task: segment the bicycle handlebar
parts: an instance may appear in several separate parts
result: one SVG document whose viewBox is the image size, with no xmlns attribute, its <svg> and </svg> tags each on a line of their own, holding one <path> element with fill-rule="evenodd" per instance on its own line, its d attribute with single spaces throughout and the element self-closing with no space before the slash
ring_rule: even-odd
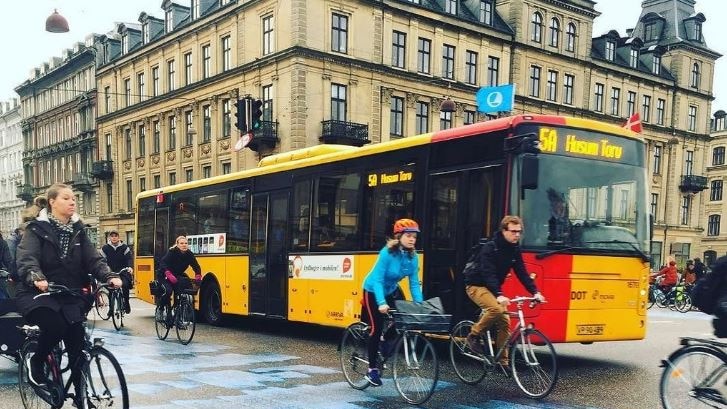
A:
<svg viewBox="0 0 727 409">
<path fill-rule="evenodd" d="M 50 282 L 46 291 L 41 293 L 34 296 L 33 299 L 36 299 L 43 296 L 47 296 L 61 294 L 65 294 L 70 295 L 75 297 L 84 298 L 90 295 L 94 295 L 103 288 L 108 288 L 112 289 L 116 287 L 108 283 L 99 283 L 94 290 L 87 293 L 85 288 L 77 289 L 72 289 L 64 285 L 54 283 Z"/>
</svg>

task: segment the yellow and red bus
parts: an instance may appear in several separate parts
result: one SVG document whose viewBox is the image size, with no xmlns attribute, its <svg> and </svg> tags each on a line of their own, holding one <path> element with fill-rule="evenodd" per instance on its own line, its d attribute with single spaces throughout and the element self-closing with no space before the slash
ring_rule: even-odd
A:
<svg viewBox="0 0 727 409">
<path fill-rule="evenodd" d="M 472 244 L 496 231 L 502 215 L 515 213 L 523 218 L 526 231 L 521 240 L 526 267 L 549 302 L 533 310 L 531 319 L 554 342 L 584 342 L 643 339 L 645 332 L 650 217 L 648 213 L 644 142 L 632 131 L 590 120 L 546 115 L 518 115 L 361 147 L 321 145 L 265 157 L 257 168 L 143 192 L 138 195 L 135 258 L 139 297 L 152 302 L 146 283 L 154 278 L 155 263 L 179 235 L 186 235 L 204 271 L 199 300 L 200 315 L 212 324 L 221 324 L 225 315 L 246 315 L 342 327 L 359 319 L 362 283 L 397 218 L 410 217 L 420 221 L 423 230 L 418 243 L 424 296 L 440 296 L 446 309 L 457 318 L 474 317 L 475 309 L 465 294 L 461 272 Z M 525 293 L 516 280 L 508 280 L 505 292 L 512 295 Z"/>
</svg>

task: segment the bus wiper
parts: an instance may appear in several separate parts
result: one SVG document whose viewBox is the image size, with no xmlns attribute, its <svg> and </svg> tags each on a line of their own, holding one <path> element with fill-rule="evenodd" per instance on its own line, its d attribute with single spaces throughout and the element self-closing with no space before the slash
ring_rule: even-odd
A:
<svg viewBox="0 0 727 409">
<path fill-rule="evenodd" d="M 577 249 L 584 249 L 584 247 L 580 246 L 569 246 L 546 252 L 537 254 L 536 259 L 540 260 L 546 258 L 555 254 L 557 254 Z"/>
<path fill-rule="evenodd" d="M 612 243 L 621 244 L 628 244 L 640 255 L 641 259 L 645 262 L 650 262 L 651 258 L 638 247 L 633 243 L 628 241 L 613 239 L 614 240 L 600 241 L 592 241 L 584 242 L 584 244 L 608 244 Z"/>
</svg>

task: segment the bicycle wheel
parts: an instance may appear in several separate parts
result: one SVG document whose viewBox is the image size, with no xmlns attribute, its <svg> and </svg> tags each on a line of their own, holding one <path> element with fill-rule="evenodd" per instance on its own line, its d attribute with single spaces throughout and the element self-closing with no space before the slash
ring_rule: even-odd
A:
<svg viewBox="0 0 727 409">
<path fill-rule="evenodd" d="M 344 332 L 339 347 L 341 368 L 345 378 L 349 385 L 355 389 L 362 390 L 371 385 L 365 377 L 368 369 L 368 360 L 367 343 L 369 336 L 369 329 L 368 325 L 362 322 L 357 322 L 348 326 Z"/>
<path fill-rule="evenodd" d="M 194 335 L 196 327 L 195 318 L 195 314 L 191 298 L 191 296 L 185 294 L 183 297 L 180 297 L 180 304 L 176 310 L 175 319 L 176 334 L 179 341 L 184 345 L 186 345 L 190 343 Z"/>
<path fill-rule="evenodd" d="M 113 304 L 112 319 L 113 323 L 116 330 L 120 330 L 123 326 L 123 322 L 124 308 L 122 296 L 120 289 L 112 292 L 111 296 L 113 299 L 112 306 Z"/>
<path fill-rule="evenodd" d="M 675 306 L 677 310 L 678 311 L 684 313 L 685 313 L 691 310 L 692 306 L 692 300 L 690 295 L 686 293 L 683 293 L 675 302 Z"/>
<path fill-rule="evenodd" d="M 95 308 L 98 315 L 102 320 L 107 320 L 111 317 L 109 316 L 110 302 L 109 295 L 107 289 L 103 288 L 96 293 L 95 304 Z"/>
<path fill-rule="evenodd" d="M 727 356 L 722 352 L 706 346 L 697 345 L 680 349 L 666 360 L 660 383 L 660 396 L 662 404 L 665 409 L 701 408 L 709 408 L 724 407 L 727 403 L 727 399 L 722 394 L 724 385 L 727 380 Z"/>
<path fill-rule="evenodd" d="M 457 376 L 465 383 L 472 385 L 479 383 L 486 376 L 486 370 L 484 361 L 471 351 L 467 345 L 466 339 L 469 334 L 474 323 L 468 320 L 464 320 L 455 325 L 450 335 L 450 360 Z"/>
<path fill-rule="evenodd" d="M 114 408 L 129 409 L 129 396 L 126 381 L 120 364 L 111 352 L 102 347 L 94 347 L 90 352 L 91 357 L 84 375 L 85 382 L 82 383 L 86 390 L 84 392 L 86 406 L 90 408 Z"/>
<path fill-rule="evenodd" d="M 393 376 L 396 387 L 403 399 L 412 405 L 420 405 L 427 401 L 434 391 L 438 380 L 438 360 L 432 342 L 420 333 L 416 332 L 406 332 L 397 343 L 393 358 Z"/>
<path fill-rule="evenodd" d="M 534 398 L 543 398 L 551 392 L 557 382 L 558 376 L 557 356 L 553 346 L 546 336 L 536 329 L 527 329 L 521 335 L 517 336 L 510 348 L 510 364 L 512 376 L 520 389 L 528 396 Z"/>
<path fill-rule="evenodd" d="M 47 408 L 48 404 L 39 397 L 35 392 L 28 379 L 28 368 L 26 364 L 26 360 L 33 356 L 37 347 L 37 343 L 34 339 L 33 341 L 26 341 L 21 347 L 19 352 L 18 373 L 18 383 L 19 391 L 24 408 L 29 409 L 34 409 Z"/>
<path fill-rule="evenodd" d="M 649 287 L 648 294 L 647 309 L 650 309 L 655 303 L 656 299 L 656 295 L 655 295 L 657 290 L 653 287 Z"/>
<path fill-rule="evenodd" d="M 658 307 L 663 308 L 667 306 L 667 296 L 660 290 L 656 290 L 655 295 L 655 302 Z"/>
<path fill-rule="evenodd" d="M 170 327 L 166 322 L 166 318 L 168 314 L 170 306 L 157 305 L 155 311 L 155 328 L 157 335 L 160 340 L 164 340 L 167 338 L 170 328 Z"/>
</svg>

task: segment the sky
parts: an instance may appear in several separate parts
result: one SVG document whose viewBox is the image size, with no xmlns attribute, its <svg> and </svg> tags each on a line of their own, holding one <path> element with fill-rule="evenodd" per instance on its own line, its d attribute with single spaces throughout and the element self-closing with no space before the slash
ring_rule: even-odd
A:
<svg viewBox="0 0 727 409">
<path fill-rule="evenodd" d="M 3 57 L 3 62 L 0 66 L 0 101 L 5 101 L 16 96 L 14 89 L 28 78 L 31 70 L 54 56 L 61 56 L 64 49 L 73 47 L 75 42 L 82 42 L 89 33 L 103 34 L 113 29 L 115 22 L 125 22 L 138 23 L 138 16 L 143 11 L 157 17 L 164 17 L 161 8 L 162 0 L 22 0 L 13 3 L 12 7 L 6 7 L 0 15 L 0 53 Z M 707 19 L 702 29 L 708 46 L 724 56 L 717 60 L 714 94 L 717 98 L 712 107 L 712 113 L 719 109 L 727 110 L 727 40 L 727 25 L 719 21 L 720 7 L 725 0 L 697 0 L 695 8 L 697 12 L 703 12 Z M 596 9 L 603 14 L 596 19 L 593 35 L 598 36 L 614 29 L 625 37 L 626 29 L 634 27 L 641 13 L 641 0 L 597 0 Z M 44 30 L 45 20 L 56 9 L 68 20 L 70 29 L 69 33 L 49 33 Z M 187 0 L 178 0 L 180 4 Z"/>
</svg>

